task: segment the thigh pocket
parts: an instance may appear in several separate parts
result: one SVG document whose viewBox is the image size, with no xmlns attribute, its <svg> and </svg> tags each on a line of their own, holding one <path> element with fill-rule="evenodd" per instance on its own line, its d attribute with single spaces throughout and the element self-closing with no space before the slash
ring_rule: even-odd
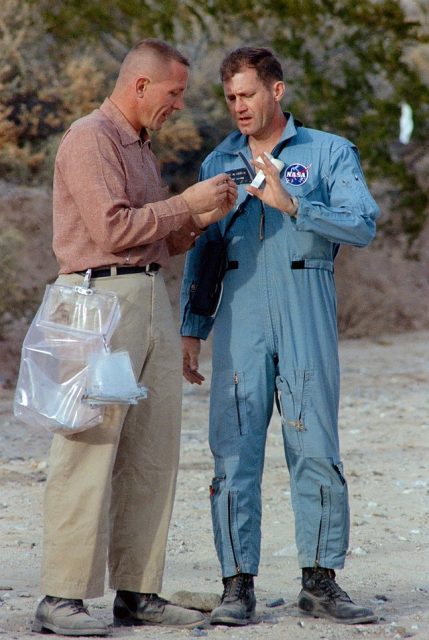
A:
<svg viewBox="0 0 429 640">
<path fill-rule="evenodd" d="M 230 370 L 228 371 L 223 371 L 213 374 L 211 390 L 211 415 L 212 435 L 219 441 L 235 436 L 247 435 L 248 431 L 248 422 L 246 396 L 246 387 L 245 372 Z"/>
<path fill-rule="evenodd" d="M 298 370 L 291 376 L 286 377 L 282 375 L 277 376 L 276 380 L 276 384 L 279 400 L 284 438 L 286 447 L 303 452 L 303 435 L 306 430 L 306 407 L 312 375 L 310 371 Z"/>
</svg>

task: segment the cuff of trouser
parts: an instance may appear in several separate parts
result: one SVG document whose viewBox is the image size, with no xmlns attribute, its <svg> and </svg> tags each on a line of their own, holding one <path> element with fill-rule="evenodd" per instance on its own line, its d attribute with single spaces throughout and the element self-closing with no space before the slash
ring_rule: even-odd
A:
<svg viewBox="0 0 429 640">
<path fill-rule="evenodd" d="M 343 569 L 345 565 L 345 558 L 331 558 L 327 557 L 321 558 L 316 564 L 314 557 L 312 558 L 302 559 L 302 556 L 299 556 L 299 569 L 318 566 L 325 568 L 337 570 L 338 569 Z"/>
<path fill-rule="evenodd" d="M 99 584 L 74 583 L 61 581 L 43 580 L 42 578 L 41 589 L 43 594 L 67 599 L 89 599 L 102 597 L 104 594 L 104 582 Z"/>
<path fill-rule="evenodd" d="M 256 577 L 258 574 L 258 567 L 255 565 L 241 565 L 239 571 L 238 571 L 236 566 L 232 565 L 228 567 L 222 567 L 222 577 L 225 578 L 231 577 L 237 575 L 237 573 L 244 573 L 249 574 Z"/>
<path fill-rule="evenodd" d="M 142 581 L 130 576 L 110 576 L 109 583 L 109 588 L 118 591 L 118 590 L 125 591 L 130 591 L 138 593 L 154 593 L 159 594 L 162 589 L 162 577 L 158 577 L 151 580 L 144 580 Z"/>
</svg>

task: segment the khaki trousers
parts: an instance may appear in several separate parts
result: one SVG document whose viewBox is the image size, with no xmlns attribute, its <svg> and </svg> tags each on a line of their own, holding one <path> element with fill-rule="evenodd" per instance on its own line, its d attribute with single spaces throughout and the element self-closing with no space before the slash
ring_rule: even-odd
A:
<svg viewBox="0 0 429 640">
<path fill-rule="evenodd" d="M 112 338 L 112 349 L 128 349 L 136 376 L 149 390 L 149 397 L 130 407 L 114 405 L 107 408 L 103 423 L 88 430 L 71 436 L 55 435 L 51 447 L 48 477 L 44 500 L 44 530 L 42 572 L 43 594 L 68 598 L 88 598 L 101 596 L 104 592 L 106 561 L 109 568 L 111 588 L 148 593 L 161 591 L 168 529 L 173 505 L 179 457 L 182 381 L 182 370 L 179 338 L 162 276 L 159 272 L 153 276 L 142 273 L 93 279 L 92 285 L 95 289 L 113 291 L 119 295 L 121 306 L 121 321 Z M 66 284 L 82 284 L 83 278 L 75 274 L 59 276 L 58 282 Z"/>
</svg>

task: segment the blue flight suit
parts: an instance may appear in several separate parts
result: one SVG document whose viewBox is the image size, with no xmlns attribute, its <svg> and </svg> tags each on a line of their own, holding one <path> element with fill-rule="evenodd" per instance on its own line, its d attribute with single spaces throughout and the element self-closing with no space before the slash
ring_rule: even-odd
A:
<svg viewBox="0 0 429 640">
<path fill-rule="evenodd" d="M 271 153 L 286 163 L 280 177 L 287 191 L 299 200 L 297 217 L 290 217 L 252 197 L 227 234 L 229 260 L 234 267 L 226 272 L 222 298 L 215 319 L 192 314 L 189 308 L 189 291 L 197 277 L 200 253 L 205 242 L 223 234 L 229 217 L 211 226 L 187 255 L 182 288 L 182 335 L 206 338 L 213 327 L 213 351 L 209 440 L 215 463 L 215 474 L 211 488 L 211 503 L 215 543 L 224 578 L 240 572 L 257 575 L 260 555 L 261 523 L 261 489 L 266 437 L 276 394 L 281 408 L 285 455 L 290 475 L 292 503 L 295 516 L 295 533 L 300 567 L 322 566 L 335 569 L 343 567 L 349 539 L 349 511 L 347 487 L 340 457 L 338 432 L 339 376 L 334 269 L 334 259 L 341 243 L 364 247 L 373 239 L 379 210 L 366 185 L 355 146 L 344 138 L 298 125 L 289 113 L 281 141 Z M 235 130 L 205 160 L 201 169 L 201 180 L 226 171 L 240 183 L 238 204 L 246 198 L 245 186 L 252 178 L 251 155 L 246 136 Z"/>
</svg>

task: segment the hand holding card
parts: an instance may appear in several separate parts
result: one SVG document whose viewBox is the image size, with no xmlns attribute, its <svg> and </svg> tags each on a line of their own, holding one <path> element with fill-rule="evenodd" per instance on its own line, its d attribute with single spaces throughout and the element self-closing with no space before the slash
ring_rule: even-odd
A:
<svg viewBox="0 0 429 640">
<path fill-rule="evenodd" d="M 261 168 L 255 177 L 252 182 L 250 186 L 254 187 L 258 189 L 262 186 L 265 180 L 265 176 L 264 172 Z M 279 173 L 280 173 L 284 166 L 284 162 L 277 158 L 275 158 L 269 153 L 265 151 L 265 155 L 277 169 Z M 260 155 L 256 160 L 259 162 L 263 162 Z"/>
</svg>

